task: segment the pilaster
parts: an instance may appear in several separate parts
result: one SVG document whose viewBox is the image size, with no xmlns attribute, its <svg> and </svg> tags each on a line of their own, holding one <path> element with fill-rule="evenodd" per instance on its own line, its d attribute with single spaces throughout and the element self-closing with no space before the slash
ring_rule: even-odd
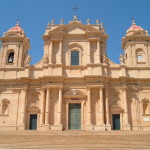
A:
<svg viewBox="0 0 150 150">
<path fill-rule="evenodd" d="M 98 38 L 97 43 L 97 63 L 100 63 L 101 61 L 101 57 L 100 44 L 100 40 Z"/>
<path fill-rule="evenodd" d="M 107 86 L 105 86 L 105 99 L 106 105 L 104 106 L 106 106 L 105 110 L 106 108 L 106 130 L 109 131 L 111 130 L 110 118 L 109 105 L 109 87 Z"/>
<path fill-rule="evenodd" d="M 27 89 L 29 88 L 25 87 L 21 90 L 21 95 L 19 101 L 21 101 L 20 108 L 20 112 L 21 110 L 20 115 L 20 120 L 21 118 L 19 125 L 18 130 L 25 130 L 26 126 L 25 125 L 26 109 L 26 101 Z"/>
<path fill-rule="evenodd" d="M 128 113 L 128 106 L 127 93 L 127 86 L 123 85 L 122 90 L 124 102 L 124 123 L 125 121 L 124 128 L 126 130 L 130 130 L 130 127 Z"/>
<path fill-rule="evenodd" d="M 90 42 L 91 44 L 90 40 L 87 41 L 88 49 L 88 64 L 91 64 L 91 46 Z"/>
<path fill-rule="evenodd" d="M 47 88 L 46 100 L 45 113 L 45 126 L 48 130 L 49 128 L 49 124 L 50 110 L 50 88 Z"/>
<path fill-rule="evenodd" d="M 45 88 L 42 88 L 41 91 L 41 106 L 40 119 L 40 125 L 43 125 L 44 123 L 44 116 L 45 102 Z"/>
<path fill-rule="evenodd" d="M 59 95 L 58 106 L 58 110 L 57 114 L 58 112 L 57 117 L 58 117 L 57 120 L 57 125 L 56 125 L 58 130 L 62 130 L 62 87 L 59 87 Z"/>
<path fill-rule="evenodd" d="M 99 112 L 99 122 L 97 123 L 96 130 L 105 130 L 104 117 L 104 99 L 103 92 L 104 86 L 102 85 L 100 85 L 99 90 L 99 109 L 100 107 Z"/>
<path fill-rule="evenodd" d="M 91 118 L 92 120 L 91 115 L 91 89 L 89 86 L 87 89 L 87 97 L 88 95 L 87 102 L 87 128 L 86 126 L 87 130 L 93 130 L 92 122 Z"/>
<path fill-rule="evenodd" d="M 60 40 L 59 43 L 59 62 L 57 63 L 62 64 L 62 40 Z"/>
<path fill-rule="evenodd" d="M 49 64 L 52 64 L 52 60 L 53 48 L 53 41 L 50 41 L 49 45 L 50 43 L 49 48 Z"/>
</svg>

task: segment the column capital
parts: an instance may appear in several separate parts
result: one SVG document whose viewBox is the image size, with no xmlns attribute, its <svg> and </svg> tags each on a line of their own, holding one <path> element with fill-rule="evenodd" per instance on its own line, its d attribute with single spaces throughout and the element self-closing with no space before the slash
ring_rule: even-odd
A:
<svg viewBox="0 0 150 150">
<path fill-rule="evenodd" d="M 87 86 L 87 90 L 91 90 L 92 87 L 91 86 Z"/>
<path fill-rule="evenodd" d="M 51 91 L 49 90 L 52 88 L 48 87 L 46 89 L 47 91 Z"/>
<path fill-rule="evenodd" d="M 127 86 L 125 85 L 123 85 L 122 88 L 122 92 L 125 92 L 127 90 Z"/>
<path fill-rule="evenodd" d="M 41 91 L 44 92 L 46 88 L 44 86 L 43 88 L 42 86 Z"/>
<path fill-rule="evenodd" d="M 28 87 L 23 87 L 22 89 L 25 93 L 28 89 Z"/>
<path fill-rule="evenodd" d="M 104 85 L 100 85 L 99 88 L 99 90 L 102 90 L 104 87 Z"/>
</svg>

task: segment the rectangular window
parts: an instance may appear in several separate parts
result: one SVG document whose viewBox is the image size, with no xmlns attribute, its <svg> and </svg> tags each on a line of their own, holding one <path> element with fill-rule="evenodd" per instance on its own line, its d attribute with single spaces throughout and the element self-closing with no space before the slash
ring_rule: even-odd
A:
<svg viewBox="0 0 150 150">
<path fill-rule="evenodd" d="M 79 65 L 79 51 L 71 51 L 71 65 Z"/>
</svg>

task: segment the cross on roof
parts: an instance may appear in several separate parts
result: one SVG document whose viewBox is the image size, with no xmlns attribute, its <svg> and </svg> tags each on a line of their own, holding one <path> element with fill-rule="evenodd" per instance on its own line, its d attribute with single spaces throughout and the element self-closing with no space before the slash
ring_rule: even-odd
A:
<svg viewBox="0 0 150 150">
<path fill-rule="evenodd" d="M 77 6 L 75 6 L 72 8 L 74 11 L 74 15 L 78 15 L 76 14 L 79 9 Z"/>
</svg>

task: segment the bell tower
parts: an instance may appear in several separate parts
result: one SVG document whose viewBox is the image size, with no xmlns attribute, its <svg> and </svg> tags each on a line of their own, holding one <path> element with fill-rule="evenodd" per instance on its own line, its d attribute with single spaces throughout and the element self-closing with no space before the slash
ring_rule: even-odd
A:
<svg viewBox="0 0 150 150">
<path fill-rule="evenodd" d="M 125 63 L 127 66 L 149 66 L 150 64 L 150 36 L 148 35 L 148 31 L 145 30 L 139 26 L 136 25 L 134 19 L 132 19 L 132 25 L 127 31 L 125 37 L 122 38 L 122 49 L 124 49 L 124 53 Z"/>
<path fill-rule="evenodd" d="M 24 67 L 25 63 L 24 65 L 25 59 L 26 59 L 28 55 L 28 51 L 30 47 L 30 43 L 28 38 L 26 36 L 23 29 L 20 27 L 19 22 L 18 20 L 16 25 L 10 29 L 5 33 L 3 33 L 3 37 L 0 37 L 1 44 L 0 59 L 0 67 L 11 68 L 20 67 Z"/>
</svg>

